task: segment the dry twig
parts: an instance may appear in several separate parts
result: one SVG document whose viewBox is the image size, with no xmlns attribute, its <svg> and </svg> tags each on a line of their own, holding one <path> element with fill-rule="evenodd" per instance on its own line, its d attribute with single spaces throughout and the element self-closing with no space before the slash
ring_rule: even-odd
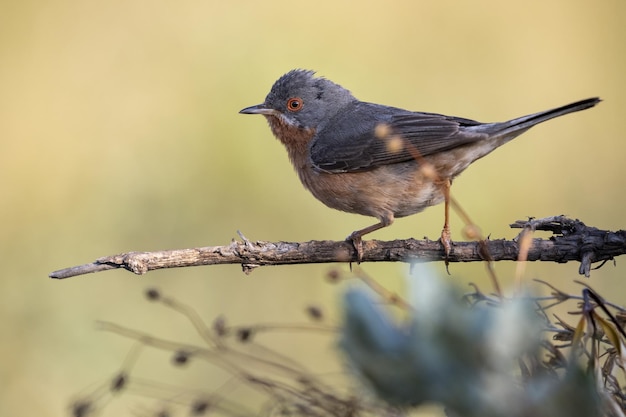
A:
<svg viewBox="0 0 626 417">
<path fill-rule="evenodd" d="M 356 254 L 352 245 L 344 241 L 274 242 L 257 241 L 252 242 L 241 235 L 242 241 L 232 241 L 229 245 L 148 252 L 130 252 L 100 258 L 91 263 L 55 271 L 50 274 L 51 278 L 61 279 L 106 270 L 122 268 L 139 275 L 158 269 L 223 264 L 240 264 L 247 274 L 258 266 L 274 265 L 347 262 L 356 262 Z M 590 227 L 579 221 L 560 216 L 541 219 L 519 220 L 512 224 L 511 228 L 518 228 L 549 231 L 555 234 L 547 239 L 533 239 L 527 254 L 527 261 L 548 261 L 562 263 L 575 260 L 581 263 L 579 273 L 589 277 L 592 263 L 609 261 L 626 252 L 626 230 L 612 232 Z M 408 239 L 404 240 L 384 241 L 372 240 L 363 242 L 363 257 L 361 262 L 429 262 L 446 260 L 443 249 L 439 241 Z M 512 240 L 485 240 L 477 242 L 454 242 L 447 262 L 469 262 L 484 261 L 485 248 L 493 261 L 517 261 L 519 256 L 520 246 L 517 238 Z"/>
</svg>

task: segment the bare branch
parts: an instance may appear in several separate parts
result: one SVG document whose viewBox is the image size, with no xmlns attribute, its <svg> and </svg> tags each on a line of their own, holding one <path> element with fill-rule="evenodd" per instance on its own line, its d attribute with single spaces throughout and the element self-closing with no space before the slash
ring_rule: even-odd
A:
<svg viewBox="0 0 626 417">
<path fill-rule="evenodd" d="M 260 266 L 273 265 L 348 262 L 355 262 L 356 254 L 352 244 L 344 241 L 275 242 L 257 241 L 253 243 L 241 235 L 242 241 L 232 241 L 230 245 L 148 252 L 131 252 L 99 258 L 95 262 L 51 272 L 50 277 L 60 279 L 112 269 L 123 268 L 139 275 L 158 269 L 223 264 L 240 264 L 246 274 Z M 527 261 L 548 261 L 562 263 L 573 261 L 581 262 L 579 273 L 589 277 L 592 263 L 609 261 L 626 252 L 626 231 L 609 232 L 586 226 L 582 222 L 561 216 L 515 222 L 511 227 L 524 229 L 523 233 L 536 230 L 545 230 L 555 234 L 548 239 L 533 239 L 527 255 Z M 363 242 L 363 262 L 429 262 L 446 260 L 440 241 L 407 239 L 405 240 L 384 241 L 372 240 Z M 517 238 L 512 240 L 488 240 L 480 242 L 454 242 L 447 262 L 473 262 L 485 260 L 485 249 L 491 261 L 518 260 L 519 247 Z"/>
</svg>

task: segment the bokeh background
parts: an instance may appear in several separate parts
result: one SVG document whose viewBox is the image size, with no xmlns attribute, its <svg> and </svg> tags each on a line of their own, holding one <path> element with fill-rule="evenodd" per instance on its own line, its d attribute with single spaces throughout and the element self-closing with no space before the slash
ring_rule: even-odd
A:
<svg viewBox="0 0 626 417">
<path fill-rule="evenodd" d="M 122 1 L 31 0 L 0 3 L 0 261 L 0 415 L 63 416 L 73 395 L 116 372 L 132 342 L 94 329 L 96 320 L 107 320 L 183 341 L 198 341 L 183 319 L 142 299 L 142 289 L 152 285 L 194 306 L 208 322 L 221 313 L 235 324 L 305 320 L 302 308 L 311 303 L 324 307 L 336 322 L 340 288 L 324 281 L 327 265 L 260 268 L 246 277 L 237 265 L 151 272 L 142 278 L 120 270 L 58 281 L 47 279 L 49 271 L 92 261 L 98 257 L 131 250 L 151 250 L 227 244 L 240 229 L 250 240 L 341 239 L 372 220 L 327 209 L 301 187 L 280 144 L 273 138 L 263 118 L 237 114 L 241 108 L 262 102 L 275 79 L 292 68 L 309 68 L 347 87 L 362 100 L 489 121 L 503 120 L 598 95 L 604 100 L 598 107 L 543 124 L 473 166 L 453 184 L 453 193 L 485 233 L 497 238 L 516 236 L 506 225 L 518 219 L 566 214 L 610 231 L 624 228 L 625 146 L 623 127 L 626 105 L 626 3 L 620 0 L 598 2 L 529 0 L 523 3 L 482 0 L 476 2 L 432 1 L 295 2 L 291 1 Z M 324 372 L 337 369 L 332 337 L 317 343 L 290 334 L 271 336 L 264 342 L 281 345 L 310 368 Z M 438 237 L 443 219 L 442 206 L 399 221 L 373 236 L 380 239 Z M 616 303 L 626 304 L 624 269 L 619 260 L 593 273 L 589 283 Z M 539 277 L 576 293 L 577 264 L 528 264 L 527 278 Z M 403 290 L 407 265 L 364 265 L 365 270 L 393 290 Z M 480 282 L 489 291 L 482 265 L 452 265 L 449 279 L 442 265 L 433 266 L 446 279 Z M 170 374 L 166 356 L 154 356 L 141 372 L 154 379 Z M 207 387 L 214 382 L 208 368 L 194 376 L 174 375 L 184 384 Z M 515 265 L 500 263 L 496 268 L 504 283 L 510 283 Z M 461 240 L 462 221 L 453 215 L 453 236 Z"/>
</svg>

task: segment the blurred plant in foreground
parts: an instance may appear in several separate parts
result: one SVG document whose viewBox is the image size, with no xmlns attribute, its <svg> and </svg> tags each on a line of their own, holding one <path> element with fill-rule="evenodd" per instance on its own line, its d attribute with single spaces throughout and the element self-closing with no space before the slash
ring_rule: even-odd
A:
<svg viewBox="0 0 626 417">
<path fill-rule="evenodd" d="M 457 290 L 439 278 L 433 277 L 421 266 L 413 286 L 411 307 L 406 322 L 397 324 L 380 304 L 381 299 L 362 287 L 351 288 L 345 295 L 345 320 L 341 335 L 341 345 L 354 369 L 364 383 L 381 398 L 390 404 L 405 408 L 433 402 L 444 406 L 448 415 L 457 416 L 509 417 L 524 416 L 580 417 L 599 416 L 614 411 L 619 415 L 618 406 L 606 395 L 598 391 L 598 368 L 582 345 L 583 328 L 573 335 L 575 345 L 567 360 L 543 339 L 543 332 L 546 328 L 545 316 L 538 314 L 537 297 L 523 296 L 508 300 L 492 299 L 476 293 L 463 299 Z M 589 360 L 588 366 L 581 365 L 579 359 Z"/>
<path fill-rule="evenodd" d="M 344 320 L 342 326 L 326 325 L 323 311 L 317 307 L 307 307 L 310 323 L 270 325 L 229 326 L 222 316 L 209 325 L 191 308 L 152 289 L 146 292 L 148 299 L 162 304 L 186 316 L 205 344 L 197 346 L 164 339 L 110 323 L 101 323 L 102 328 L 135 340 L 136 344 L 119 372 L 110 380 L 74 401 L 70 410 L 74 417 L 90 416 L 101 411 L 115 395 L 124 392 L 157 399 L 155 406 L 134 415 L 161 417 L 185 415 L 253 416 L 335 416 L 340 417 L 403 416 L 425 403 L 442 405 L 450 417 L 548 416 L 553 417 L 624 416 L 625 398 L 623 365 L 626 313 L 625 309 L 604 300 L 587 286 L 580 296 L 566 294 L 542 281 L 553 290 L 549 296 L 540 297 L 524 294 L 509 298 L 485 295 L 474 285 L 474 292 L 464 295 L 441 278 L 431 276 L 425 267 L 415 265 L 409 302 L 389 293 L 361 270 L 356 272 L 361 281 L 344 292 Z M 256 343 L 259 333 L 285 332 L 314 332 L 338 341 L 350 371 L 344 383 L 331 383 L 307 369 L 305 364 Z M 221 387 L 212 391 L 193 390 L 141 379 L 130 371 L 145 347 L 171 352 L 173 365 L 182 366 L 197 360 L 208 362 L 230 375 Z M 573 327 L 557 316 L 551 321 L 547 312 L 554 306 L 575 301 L 578 321 Z M 260 398 L 256 406 L 243 405 L 242 396 L 233 394 L 234 387 L 247 389 Z M 399 321 L 389 309 L 394 305 L 405 318 Z M 337 282 L 344 277 L 336 271 L 331 277 Z"/>
<path fill-rule="evenodd" d="M 318 333 L 322 337 L 327 336 L 332 345 L 338 330 L 336 326 L 324 324 L 325 318 L 322 310 L 316 307 L 308 307 L 306 311 L 312 323 L 259 324 L 246 326 L 230 326 L 224 317 L 218 317 L 210 326 L 205 323 L 195 310 L 155 289 L 148 289 L 145 294 L 149 300 L 160 303 L 184 315 L 191 323 L 204 342 L 202 346 L 186 344 L 153 336 L 140 331 L 106 322 L 99 323 L 101 329 L 112 332 L 137 341 L 118 373 L 105 383 L 77 397 L 70 407 L 71 414 L 76 417 L 87 417 L 103 411 L 110 403 L 113 398 L 125 393 L 156 399 L 149 409 L 145 409 L 138 415 L 154 417 L 168 417 L 178 415 L 202 416 L 207 415 L 232 416 L 397 416 L 395 408 L 371 398 L 357 398 L 339 384 L 331 384 L 307 369 L 306 364 L 302 364 L 289 357 L 269 349 L 256 341 L 264 333 L 290 332 L 297 341 L 296 332 Z M 175 366 L 187 366 L 197 361 L 209 362 L 217 371 L 225 371 L 228 376 L 220 388 L 212 391 L 196 390 L 144 379 L 134 375 L 132 369 L 144 348 L 165 350 L 171 353 L 171 363 Z M 254 408 L 249 407 L 251 402 L 255 402 Z"/>
</svg>

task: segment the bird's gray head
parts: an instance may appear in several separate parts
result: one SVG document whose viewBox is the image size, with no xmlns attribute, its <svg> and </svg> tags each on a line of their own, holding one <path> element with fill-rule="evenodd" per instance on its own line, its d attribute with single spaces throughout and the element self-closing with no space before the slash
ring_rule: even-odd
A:
<svg viewBox="0 0 626 417">
<path fill-rule="evenodd" d="M 295 127 L 319 129 L 321 125 L 350 103 L 356 100 L 349 91 L 327 79 L 315 76 L 313 71 L 296 69 L 289 72 L 278 79 L 272 87 L 263 104 L 245 108 L 239 113 L 250 114 L 260 114 L 277 117 L 284 123 Z"/>
</svg>

